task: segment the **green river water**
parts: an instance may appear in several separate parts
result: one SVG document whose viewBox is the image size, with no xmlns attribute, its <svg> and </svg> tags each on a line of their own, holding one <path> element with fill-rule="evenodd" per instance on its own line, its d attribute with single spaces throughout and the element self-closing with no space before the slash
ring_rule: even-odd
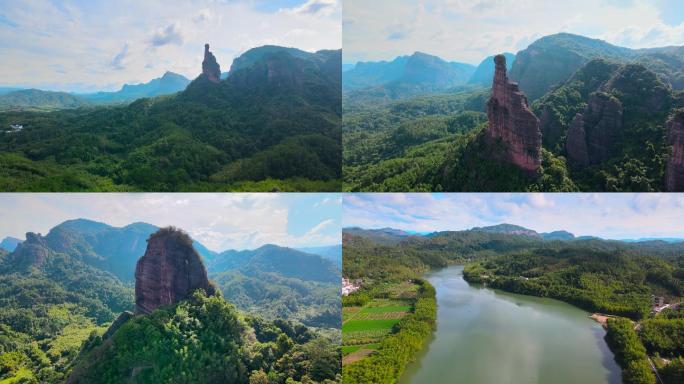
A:
<svg viewBox="0 0 684 384">
<path fill-rule="evenodd" d="M 568 304 L 555 300 L 514 294 L 470 285 L 462 278 L 463 266 L 452 266 L 426 276 L 436 289 L 438 309 L 436 331 L 414 363 L 409 364 L 399 384 L 438 384 L 442 383 L 487 384 L 617 384 L 621 383 L 620 369 L 603 339 L 605 332 L 601 326 L 588 317 L 588 313 Z"/>
</svg>

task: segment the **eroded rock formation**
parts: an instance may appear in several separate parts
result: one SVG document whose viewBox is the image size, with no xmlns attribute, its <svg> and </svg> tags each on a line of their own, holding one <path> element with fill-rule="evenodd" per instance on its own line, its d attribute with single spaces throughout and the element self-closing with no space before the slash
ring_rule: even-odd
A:
<svg viewBox="0 0 684 384">
<path fill-rule="evenodd" d="M 671 153 L 666 166 L 666 187 L 667 191 L 676 192 L 680 192 L 684 191 L 684 109 L 680 109 L 667 120 L 667 137 L 668 143 L 671 147 Z"/>
<path fill-rule="evenodd" d="M 193 247 L 192 241 L 188 235 L 177 229 L 170 227 L 161 229 L 149 237 L 145 255 L 137 261 L 135 277 L 136 314 L 148 314 L 158 307 L 171 304 L 187 298 L 197 289 L 203 289 L 206 293 L 211 295 L 215 293 L 215 289 L 208 279 L 206 269 L 199 254 Z"/>
<path fill-rule="evenodd" d="M 501 140 L 506 147 L 505 152 L 501 154 L 500 159 L 514 164 L 530 175 L 537 175 L 541 162 L 541 150 L 542 138 L 538 119 L 530 109 L 526 97 L 519 89 L 517 84 L 509 81 L 506 72 L 506 60 L 504 55 L 498 55 L 494 57 L 495 65 L 495 72 L 492 89 L 492 94 L 487 104 L 487 109 L 489 124 L 485 134 L 490 140 Z"/>
<path fill-rule="evenodd" d="M 21 268 L 33 267 L 40 268 L 47 260 L 51 256 L 52 252 L 49 248 L 44 238 L 39 234 L 28 232 L 26 235 L 26 240 L 18 245 L 14 252 L 11 255 L 13 264 Z"/>
<path fill-rule="evenodd" d="M 207 77 L 210 81 L 215 83 L 219 83 L 221 74 L 220 67 L 215 57 L 209 50 L 209 44 L 205 44 L 204 59 L 202 63 L 202 74 Z"/>
<path fill-rule="evenodd" d="M 623 126 L 623 106 L 618 99 L 606 93 L 598 92 L 591 95 L 584 112 L 575 116 L 567 134 L 566 147 L 570 164 L 574 167 L 581 167 L 599 163 L 608 159 L 613 145 Z"/>
</svg>

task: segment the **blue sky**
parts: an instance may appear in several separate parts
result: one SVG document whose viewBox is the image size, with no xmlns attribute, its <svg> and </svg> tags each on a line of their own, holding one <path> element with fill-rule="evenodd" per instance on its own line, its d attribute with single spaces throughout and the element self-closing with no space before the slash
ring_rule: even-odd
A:
<svg viewBox="0 0 684 384">
<path fill-rule="evenodd" d="M 117 90 L 125 83 L 140 83 L 159 77 L 167 70 L 179 73 L 193 79 L 201 72 L 204 44 L 209 43 L 223 71 L 227 71 L 234 58 L 250 48 L 267 44 L 291 46 L 310 51 L 341 48 L 341 0 L 195 0 L 175 1 L 153 0 L 0 0 L 0 86 L 17 86 L 56 90 L 84 92 L 103 90 Z"/>
<path fill-rule="evenodd" d="M 591 235 L 614 239 L 657 237 L 675 237 L 684 238 L 684 194 L 661 194 L 639 193 L 635 194 L 609 193 L 600 194 L 584 193 L 580 194 L 500 193 L 466 193 L 444 194 L 415 193 L 411 194 L 345 194 L 343 200 L 343 227 L 357 226 L 365 228 L 378 228 L 387 227 L 422 232 L 469 229 L 473 227 L 507 223 L 520 225 L 541 232 L 567 230 L 577 235 Z"/>
<path fill-rule="evenodd" d="M 341 195 L 324 193 L 279 193 L 159 194 L 152 193 L 112 194 L 85 193 L 81 194 L 28 193 L 24 194 L 0 194 L 0 239 L 10 235 L 24 240 L 25 233 L 30 231 L 45 234 L 54 226 L 66 220 L 78 218 L 86 218 L 119 227 L 135 222 L 145 222 L 159 226 L 173 225 L 183 229 L 212 250 L 221 251 L 228 249 L 253 249 L 265 244 L 277 244 L 282 246 L 299 247 L 333 245 L 341 243 Z"/>
<path fill-rule="evenodd" d="M 569 32 L 602 39 L 614 44 L 634 48 L 641 48 L 672 45 L 684 45 L 684 0 L 583 0 L 561 1 L 537 0 L 373 0 L 344 0 L 343 29 L 344 62 L 387 60 L 398 56 L 420 51 L 437 55 L 446 59 L 477 64 L 487 56 L 506 51 L 514 53 L 526 47 L 539 37 L 560 32 Z"/>
</svg>

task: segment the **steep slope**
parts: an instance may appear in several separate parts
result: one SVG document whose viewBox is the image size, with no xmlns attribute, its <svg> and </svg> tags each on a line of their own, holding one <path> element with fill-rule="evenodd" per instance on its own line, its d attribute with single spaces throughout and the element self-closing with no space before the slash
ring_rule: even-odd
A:
<svg viewBox="0 0 684 384">
<path fill-rule="evenodd" d="M 516 60 L 510 71 L 510 77 L 519 83 L 520 89 L 527 94 L 530 100 L 535 100 L 550 91 L 553 86 L 559 85 L 564 82 L 578 69 L 592 59 L 599 58 L 624 61 L 634 56 L 632 50 L 612 45 L 601 40 L 565 33 L 561 33 L 544 37 L 534 42 L 516 55 Z"/>
<path fill-rule="evenodd" d="M 89 112 L 42 115 L 32 114 L 0 114 L 0 125 L 20 123 L 27 127 L 21 132 L 0 137 L 0 144 L 7 173 L 0 175 L 0 182 L 9 190 L 89 190 L 98 189 L 177 190 L 275 189 L 298 190 L 338 190 L 341 173 L 340 123 L 341 51 L 320 51 L 313 60 L 295 57 L 283 51 L 265 55 L 253 65 L 239 70 L 215 85 L 203 75 L 197 78 L 180 94 L 152 99 L 141 99 L 125 107 L 98 108 Z"/>
<path fill-rule="evenodd" d="M 36 89 L 27 89 L 25 90 L 19 90 L 0 95 L 0 112 L 5 111 L 15 111 L 30 110 L 47 111 L 63 109 L 70 109 L 84 107 L 92 104 L 85 98 L 64 92 L 45 91 Z"/>
<path fill-rule="evenodd" d="M 384 61 L 378 62 L 360 62 L 352 69 L 343 73 L 343 88 L 347 91 L 376 87 L 383 87 L 395 98 L 412 94 L 427 93 L 443 90 L 466 83 L 475 70 L 474 66 L 462 63 L 445 61 L 438 57 L 419 52 L 417 52 L 409 56 L 400 56 L 389 62 Z"/>
<path fill-rule="evenodd" d="M 125 84 L 119 91 L 113 92 L 101 92 L 89 94 L 79 94 L 78 96 L 87 100 L 98 103 L 128 102 L 145 97 L 154 97 L 176 93 L 184 90 L 190 82 L 190 80 L 179 74 L 168 71 L 161 76 L 146 83 L 134 84 Z"/>
</svg>

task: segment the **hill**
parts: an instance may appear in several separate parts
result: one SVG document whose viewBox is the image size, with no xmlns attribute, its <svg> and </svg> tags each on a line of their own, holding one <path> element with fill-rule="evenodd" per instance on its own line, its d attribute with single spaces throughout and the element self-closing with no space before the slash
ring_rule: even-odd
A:
<svg viewBox="0 0 684 384">
<path fill-rule="evenodd" d="M 64 92 L 45 91 L 36 89 L 25 89 L 23 90 L 16 90 L 0 95 L 0 112 L 11 111 L 50 111 L 62 109 L 73 109 L 92 105 L 87 99 L 71 94 Z"/>
<path fill-rule="evenodd" d="M 103 103 L 130 102 L 142 98 L 148 98 L 176 93 L 184 90 L 190 82 L 190 80 L 179 74 L 167 71 L 160 78 L 156 78 L 146 83 L 134 84 L 125 84 L 119 91 L 113 92 L 102 92 L 86 94 L 79 94 L 78 96 L 94 103 Z"/>
<path fill-rule="evenodd" d="M 10 252 L 14 251 L 18 244 L 22 242 L 22 240 L 12 237 L 5 237 L 0 243 L 0 248 L 1 248 L 9 252 Z"/>
<path fill-rule="evenodd" d="M 128 105 L 44 114 L 17 112 L 0 114 L 0 125 L 23 124 L 22 132 L 0 136 L 1 165 L 0 182 L 4 190 L 82 191 L 105 190 L 193 190 L 339 190 L 340 166 L 340 125 L 341 51 L 321 51 L 310 60 L 293 56 L 284 51 L 265 55 L 252 65 L 237 71 L 224 80 L 213 82 L 205 75 L 198 76 L 182 93 L 150 99 L 140 99 Z"/>
<path fill-rule="evenodd" d="M 416 94 L 431 93 L 466 84 L 476 68 L 469 64 L 454 62 L 448 62 L 438 57 L 420 52 L 416 52 L 409 56 L 400 56 L 389 62 L 385 61 L 377 62 L 359 62 L 351 69 L 343 73 L 343 87 L 345 91 L 360 90 L 365 90 L 364 93 L 386 93 L 389 97 L 394 99 Z"/>
<path fill-rule="evenodd" d="M 297 250 L 307 253 L 318 255 L 326 259 L 331 261 L 340 267 L 341 267 L 342 263 L 342 248 L 341 244 L 339 245 L 312 247 L 298 248 Z"/>
</svg>

